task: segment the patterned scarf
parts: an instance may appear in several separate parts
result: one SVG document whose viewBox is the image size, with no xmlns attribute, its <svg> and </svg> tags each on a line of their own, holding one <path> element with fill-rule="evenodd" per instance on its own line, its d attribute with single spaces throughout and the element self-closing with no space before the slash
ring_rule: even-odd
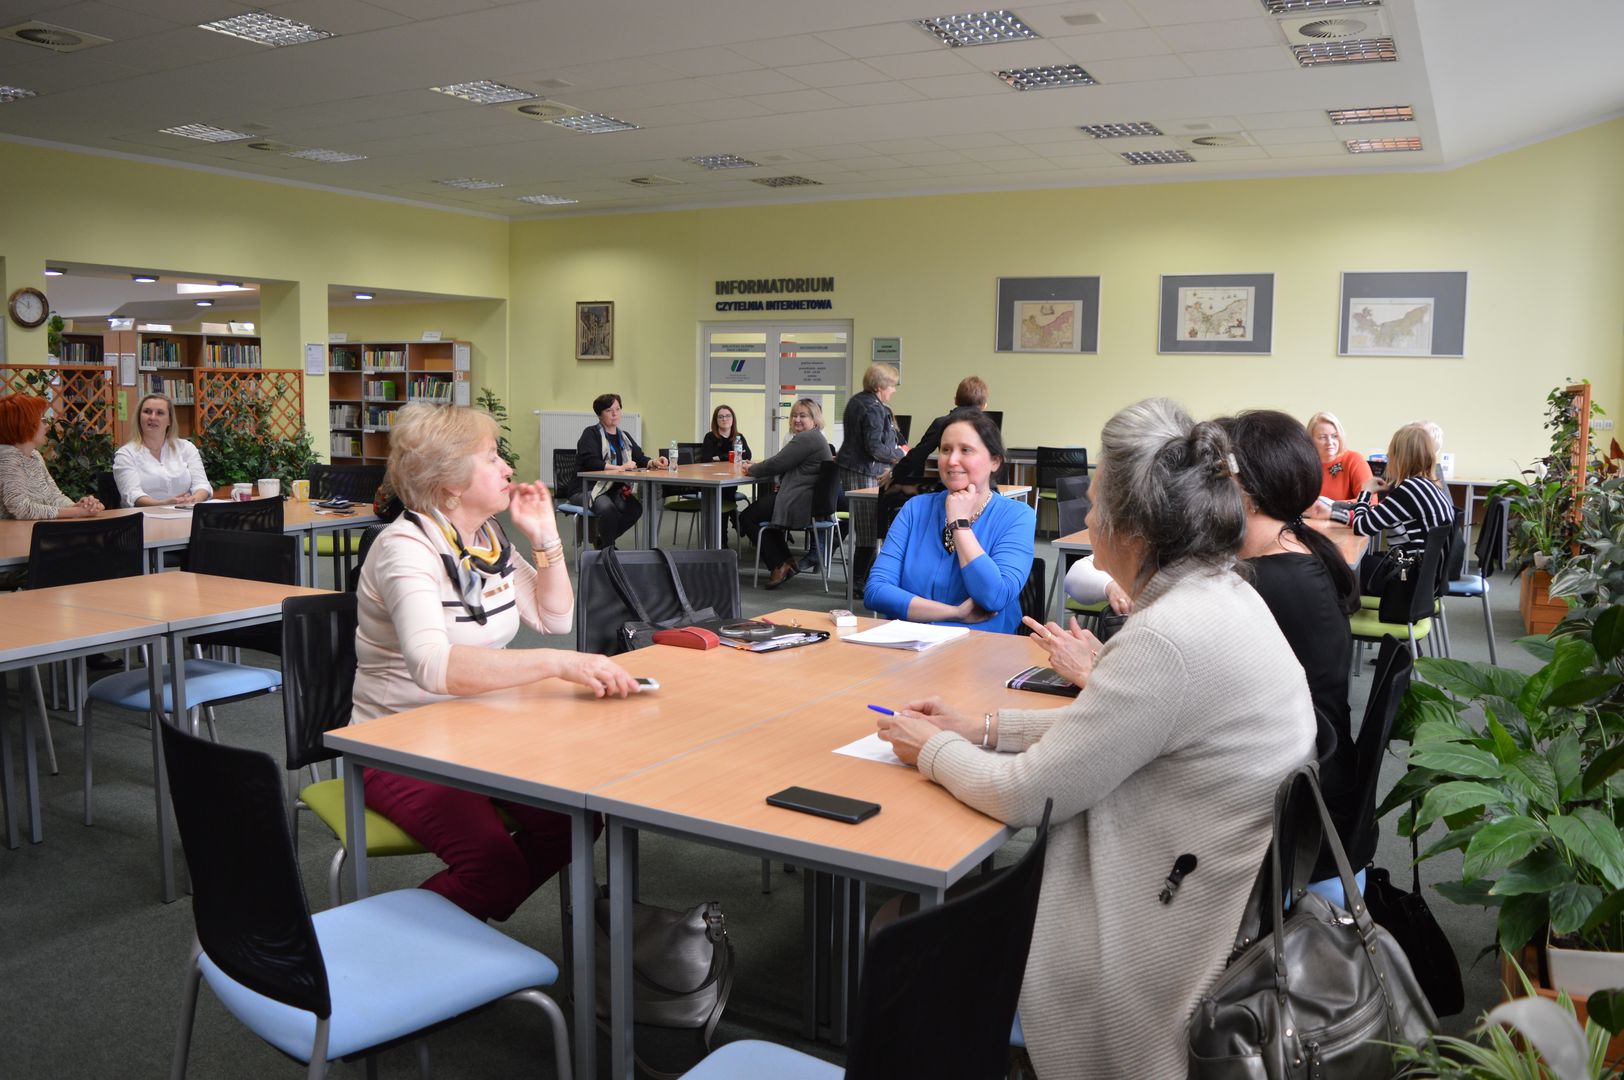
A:
<svg viewBox="0 0 1624 1080">
<path fill-rule="evenodd" d="M 438 535 L 451 550 L 441 552 L 441 558 L 450 579 L 457 588 L 462 605 L 471 618 L 480 625 L 486 624 L 488 614 L 483 607 L 483 596 L 487 580 L 504 578 L 510 571 L 512 546 L 494 519 L 486 522 L 475 536 L 471 544 L 465 544 L 456 528 L 437 510 L 432 510 L 433 526 L 414 513 L 406 510 L 405 516 L 432 538 Z"/>
</svg>

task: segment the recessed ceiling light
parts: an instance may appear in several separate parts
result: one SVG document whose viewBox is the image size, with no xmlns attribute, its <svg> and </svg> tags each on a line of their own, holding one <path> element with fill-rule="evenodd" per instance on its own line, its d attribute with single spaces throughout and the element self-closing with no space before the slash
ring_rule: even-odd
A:
<svg viewBox="0 0 1624 1080">
<path fill-rule="evenodd" d="M 243 288 L 243 283 L 239 281 L 217 280 L 216 286 L 223 289 L 239 290 Z"/>
<path fill-rule="evenodd" d="M 252 135 L 210 125 L 193 123 L 160 129 L 161 133 L 208 142 L 223 142 L 250 139 Z"/>
<path fill-rule="evenodd" d="M 321 163 L 340 163 L 367 159 L 367 155 L 356 154 L 318 148 L 310 148 L 297 151 L 286 152 L 284 156 Z"/>
<path fill-rule="evenodd" d="M 434 181 L 442 185 L 465 190 L 481 190 L 505 187 L 504 183 L 478 178 L 464 177 L 440 180 Z"/>
<path fill-rule="evenodd" d="M 60 268 L 47 266 L 43 272 L 45 276 L 61 276 L 65 274 L 65 270 Z"/>
<path fill-rule="evenodd" d="M 1386 122 L 1406 122 L 1415 120 L 1413 108 L 1409 106 L 1386 106 L 1379 107 L 1340 109 L 1327 110 L 1327 115 L 1333 124 L 1341 125 Z"/>
<path fill-rule="evenodd" d="M 1310 67 L 1331 64 L 1397 61 L 1396 48 L 1393 38 L 1381 37 L 1358 40 L 1347 40 L 1310 44 L 1296 44 L 1291 47 L 1300 67 Z"/>
<path fill-rule="evenodd" d="M 360 301 L 366 301 L 374 299 L 374 294 L 369 292 L 355 292 L 353 295 L 353 299 Z"/>
<path fill-rule="evenodd" d="M 188 294 L 245 291 L 253 291 L 253 287 L 244 286 L 240 283 L 222 282 L 215 284 L 200 282 L 179 282 L 175 284 L 177 294 L 184 295 Z"/>
<path fill-rule="evenodd" d="M 1031 39 L 1040 36 L 1013 13 L 1006 10 L 997 10 L 936 17 L 917 20 L 917 25 L 950 47 L 970 46 Z"/>
<path fill-rule="evenodd" d="M 545 194 L 535 194 L 515 197 L 517 201 L 538 205 L 562 205 L 577 204 L 579 200 L 565 196 Z"/>
<path fill-rule="evenodd" d="M 1332 10 L 1352 8 L 1380 6 L 1381 0 L 1263 0 L 1263 5 L 1268 12 L 1275 15 L 1292 14 L 1309 14 Z"/>
<path fill-rule="evenodd" d="M 770 187 L 807 186 L 821 186 L 821 182 L 803 176 L 791 175 L 789 176 L 781 176 L 752 178 L 752 182 Z"/>
<path fill-rule="evenodd" d="M 547 122 L 581 133 L 596 134 L 640 129 L 640 125 L 633 124 L 601 114 L 585 113 L 556 118 Z"/>
<path fill-rule="evenodd" d="M 1074 64 L 1065 64 L 999 71 L 997 77 L 1014 88 L 1022 91 L 1096 85 L 1096 80 L 1081 66 Z"/>
<path fill-rule="evenodd" d="M 1422 149 L 1420 137 L 1401 137 L 1399 138 L 1355 139 L 1346 141 L 1347 150 L 1351 153 L 1364 153 L 1418 151 Z"/>
<path fill-rule="evenodd" d="M 38 96 L 37 92 L 29 89 L 7 85 L 0 84 L 0 104 L 31 98 Z"/>
<path fill-rule="evenodd" d="M 198 24 L 198 28 L 223 34 L 267 46 L 276 47 L 301 44 L 333 37 L 333 33 L 316 28 L 308 24 L 281 16 L 258 11 L 253 11 L 224 19 Z"/>
<path fill-rule="evenodd" d="M 1142 136 L 1158 136 L 1164 134 L 1157 126 L 1149 122 L 1118 122 L 1080 126 L 1079 130 L 1097 139 Z"/>
<path fill-rule="evenodd" d="M 759 163 L 735 154 L 715 154 L 692 157 L 683 159 L 688 162 L 707 169 L 717 170 L 726 169 L 759 167 Z"/>
<path fill-rule="evenodd" d="M 496 104 L 529 99 L 539 97 L 536 93 L 490 80 L 473 80 L 441 86 L 429 87 L 433 91 L 480 104 Z"/>
<path fill-rule="evenodd" d="M 131 274 L 131 280 L 137 283 L 154 283 L 158 281 L 157 276 L 145 274 Z"/>
<path fill-rule="evenodd" d="M 1124 152 L 1120 156 L 1131 165 L 1149 165 L 1183 163 L 1193 163 L 1196 159 L 1184 150 L 1149 150 Z"/>
<path fill-rule="evenodd" d="M 214 300 L 204 299 L 199 299 L 194 302 L 197 307 L 212 307 L 214 303 Z"/>
</svg>

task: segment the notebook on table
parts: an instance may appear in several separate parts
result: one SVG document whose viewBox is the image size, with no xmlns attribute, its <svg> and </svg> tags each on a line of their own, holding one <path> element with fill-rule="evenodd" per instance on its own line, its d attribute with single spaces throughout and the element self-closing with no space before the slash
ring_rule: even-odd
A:
<svg viewBox="0 0 1624 1080">
<path fill-rule="evenodd" d="M 1062 676 L 1052 668 L 1041 666 L 1031 666 L 1013 676 L 1005 683 L 1008 688 L 1062 696 L 1074 697 L 1080 693 L 1080 688 Z"/>
<path fill-rule="evenodd" d="M 722 645 L 751 652 L 766 652 L 812 644 L 827 640 L 831 634 L 827 631 L 775 624 L 762 620 L 734 619 L 721 619 L 693 624 L 714 632 Z"/>
<path fill-rule="evenodd" d="M 910 622 L 905 620 L 892 620 L 856 634 L 845 635 L 842 640 L 847 642 L 887 648 L 921 651 L 964 636 L 969 632 L 967 628 L 962 627 Z"/>
</svg>

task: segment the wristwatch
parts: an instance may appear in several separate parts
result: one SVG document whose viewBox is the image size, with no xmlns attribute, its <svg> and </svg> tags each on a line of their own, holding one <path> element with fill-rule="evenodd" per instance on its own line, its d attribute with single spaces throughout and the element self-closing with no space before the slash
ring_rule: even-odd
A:
<svg viewBox="0 0 1624 1080">
<path fill-rule="evenodd" d="M 972 522 L 966 518 L 961 518 L 948 522 L 948 530 L 954 531 L 972 528 Z"/>
</svg>

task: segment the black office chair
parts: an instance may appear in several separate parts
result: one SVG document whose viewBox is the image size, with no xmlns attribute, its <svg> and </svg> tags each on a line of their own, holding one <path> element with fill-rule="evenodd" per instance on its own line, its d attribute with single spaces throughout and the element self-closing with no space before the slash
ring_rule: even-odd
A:
<svg viewBox="0 0 1624 1080">
<path fill-rule="evenodd" d="M 1046 583 L 1046 562 L 1040 557 L 1034 557 L 1032 567 L 1028 578 L 1019 595 L 1019 601 L 1022 615 L 1035 619 L 1039 624 L 1047 623 L 1048 597 Z M 1029 635 L 1033 632 L 1023 621 L 1016 630 L 1018 634 Z"/>
<path fill-rule="evenodd" d="M 571 1077 L 566 1023 L 557 1003 L 538 989 L 556 982 L 559 969 L 550 959 L 462 911 L 439 895 L 419 888 L 388 891 L 312 916 L 307 905 L 281 797 L 277 765 L 264 753 L 212 744 L 164 724 L 162 738 L 175 817 L 192 878 L 195 937 L 188 963 L 172 1076 L 185 1076 L 200 982 L 206 979 L 224 1007 L 260 1038 L 306 1066 L 308 1077 L 323 1077 L 331 1060 L 364 1057 L 502 999 L 525 1000 L 542 1008 L 549 1021 L 558 1076 Z"/>
<path fill-rule="evenodd" d="M 903 1077 L 953 1077 L 959 1080 L 990 1080 L 1007 1075 L 1009 1038 L 1028 958 L 1046 854 L 1051 801 L 1047 803 L 1032 846 L 1016 864 L 979 887 L 935 907 L 910 914 L 878 930 L 869 942 L 843 1076 L 855 1080 Z M 840 1068 L 768 1042 L 743 1040 L 721 1046 L 685 1076 L 685 1080 L 839 1078 Z M 973 1010 L 961 1007 L 968 998 L 976 1001 Z"/>
<path fill-rule="evenodd" d="M 1056 481 L 1063 476 L 1088 476 L 1088 450 L 1083 447 L 1052 447 L 1038 446 L 1036 450 L 1035 472 L 1037 493 L 1040 508 L 1043 500 L 1058 500 Z"/>
<path fill-rule="evenodd" d="M 1000 410 L 987 410 L 983 409 L 983 414 L 989 418 L 997 429 L 1001 432 L 1004 413 Z"/>
<path fill-rule="evenodd" d="M 911 422 L 912 418 L 911 414 L 892 414 L 896 424 L 899 436 L 899 442 L 905 444 L 909 442 L 909 436 L 911 428 Z"/>
<path fill-rule="evenodd" d="M 193 505 L 188 550 L 195 543 L 198 531 L 203 529 L 260 531 L 282 533 L 284 526 L 283 502 L 279 495 L 265 498 L 242 501 L 218 502 L 202 502 Z M 190 561 L 177 553 L 171 553 L 165 564 L 190 569 Z"/>
<path fill-rule="evenodd" d="M 357 549 L 354 566 L 348 576 L 346 587 L 346 591 L 353 594 L 357 590 L 362 568 L 370 549 L 387 525 L 383 523 L 367 527 L 362 533 Z"/>
<path fill-rule="evenodd" d="M 293 534 L 211 528 L 194 529 L 189 552 L 189 568 L 195 573 L 290 585 L 298 585 L 302 543 L 301 538 Z M 199 648 L 250 649 L 280 656 L 281 632 L 276 624 L 262 624 L 193 637 L 190 642 Z"/>
<path fill-rule="evenodd" d="M 663 511 L 672 514 L 689 515 L 689 534 L 686 543 L 691 547 L 694 525 L 699 521 L 703 508 L 703 502 L 699 488 L 679 485 L 662 485 Z M 678 466 L 697 464 L 702 442 L 678 442 Z M 676 542 L 677 523 L 674 517 L 672 523 L 672 544 Z"/>
<path fill-rule="evenodd" d="M 314 463 L 307 467 L 307 475 L 310 481 L 310 497 L 314 500 L 342 498 L 364 507 L 372 505 L 385 476 L 386 465 L 338 465 Z M 351 560 L 358 544 L 358 528 L 321 532 L 313 537 L 317 554 L 332 558 L 334 588 L 338 587 L 347 580 L 351 572 Z"/>
<path fill-rule="evenodd" d="M 122 507 L 122 496 L 115 481 L 113 472 L 106 470 L 96 472 L 94 480 L 95 489 L 94 493 L 107 509 L 113 509 Z"/>
<path fill-rule="evenodd" d="M 815 483 L 809 525 L 800 527 L 808 533 L 809 543 L 817 553 L 825 592 L 829 592 L 829 577 L 835 551 L 838 550 L 844 572 L 849 576 L 852 570 L 846 555 L 843 521 L 836 513 L 841 492 L 838 466 L 833 458 L 820 463 L 818 478 Z M 760 544 L 762 535 L 770 529 L 792 532 L 798 530 L 767 521 L 757 529 L 752 588 L 758 587 L 761 553 Z M 832 533 L 833 545 L 817 544 L 816 535 L 821 532 Z"/>
<path fill-rule="evenodd" d="M 1446 598 L 1477 598 L 1481 600 L 1491 664 L 1497 664 L 1496 643 L 1489 604 L 1490 577 L 1504 566 L 1508 555 L 1509 498 L 1499 497 L 1490 500 L 1481 523 L 1476 547 L 1477 571 L 1475 575 L 1458 575 L 1447 583 Z M 1447 643 L 1448 635 L 1447 620 L 1440 621 Z"/>
<path fill-rule="evenodd" d="M 576 581 L 580 579 L 582 554 L 590 535 L 590 521 L 595 517 L 590 508 L 589 489 L 584 488 L 576 479 L 577 453 L 574 449 L 555 449 L 553 453 L 554 501 L 555 511 L 575 520 L 576 557 Z"/>
</svg>

